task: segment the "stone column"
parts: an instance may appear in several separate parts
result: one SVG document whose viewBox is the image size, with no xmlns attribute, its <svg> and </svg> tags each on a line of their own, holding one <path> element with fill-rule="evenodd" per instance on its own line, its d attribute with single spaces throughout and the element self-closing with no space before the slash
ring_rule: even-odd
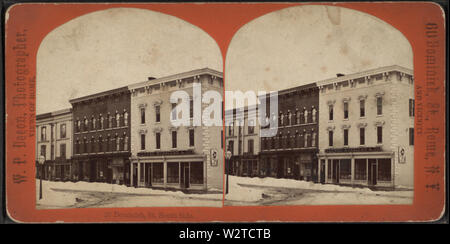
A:
<svg viewBox="0 0 450 244">
<path fill-rule="evenodd" d="M 328 183 L 328 160 L 325 156 L 325 183 Z"/>
<path fill-rule="evenodd" d="M 165 158 L 163 160 L 163 180 L 164 188 L 166 188 L 167 184 L 167 162 Z"/>
<path fill-rule="evenodd" d="M 137 164 L 137 186 L 139 187 L 141 186 L 140 182 L 141 184 L 140 179 L 141 179 L 140 174 L 141 174 L 140 170 L 141 166 L 140 168 L 141 163 L 139 161 Z"/>
<path fill-rule="evenodd" d="M 130 186 L 133 186 L 133 167 L 134 163 L 132 162 L 130 162 Z"/>
</svg>

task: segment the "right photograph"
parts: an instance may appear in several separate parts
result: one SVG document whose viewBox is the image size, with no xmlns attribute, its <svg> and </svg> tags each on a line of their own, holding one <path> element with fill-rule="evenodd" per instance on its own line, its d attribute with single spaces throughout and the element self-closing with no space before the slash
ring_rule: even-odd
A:
<svg viewBox="0 0 450 244">
<path fill-rule="evenodd" d="M 341 7 L 312 5 L 291 7 L 264 15 L 241 27 L 232 39 L 226 56 L 225 71 L 225 206 L 286 205 L 382 205 L 412 204 L 414 196 L 414 93 L 413 51 L 409 42 L 402 33 L 386 22 L 365 13 Z"/>
</svg>

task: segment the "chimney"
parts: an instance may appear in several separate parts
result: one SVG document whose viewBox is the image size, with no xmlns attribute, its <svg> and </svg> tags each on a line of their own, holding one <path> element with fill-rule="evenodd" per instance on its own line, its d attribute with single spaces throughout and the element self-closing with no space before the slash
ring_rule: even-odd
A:
<svg viewBox="0 0 450 244">
<path fill-rule="evenodd" d="M 345 74 L 341 73 L 337 73 L 336 76 L 338 77 L 345 76 Z"/>
</svg>

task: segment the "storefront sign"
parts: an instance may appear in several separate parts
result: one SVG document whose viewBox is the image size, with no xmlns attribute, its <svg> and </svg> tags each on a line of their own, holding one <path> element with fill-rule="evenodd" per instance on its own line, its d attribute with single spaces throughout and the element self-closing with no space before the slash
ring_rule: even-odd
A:
<svg viewBox="0 0 450 244">
<path fill-rule="evenodd" d="M 218 164 L 218 153 L 216 149 L 211 149 L 210 152 L 210 163 L 212 167 L 213 165 L 215 168 Z"/>
<path fill-rule="evenodd" d="M 325 149 L 325 153 L 343 153 L 360 152 L 380 152 L 382 151 L 381 147 L 359 147 L 357 148 L 331 148 Z"/>
<path fill-rule="evenodd" d="M 405 149 L 402 147 L 398 147 L 398 155 L 399 163 L 406 163 L 406 158 Z"/>
<path fill-rule="evenodd" d="M 191 149 L 187 150 L 171 151 L 163 151 L 145 152 L 139 152 L 138 151 L 137 156 L 166 156 L 183 155 L 190 155 L 195 154 L 193 150 Z"/>
</svg>

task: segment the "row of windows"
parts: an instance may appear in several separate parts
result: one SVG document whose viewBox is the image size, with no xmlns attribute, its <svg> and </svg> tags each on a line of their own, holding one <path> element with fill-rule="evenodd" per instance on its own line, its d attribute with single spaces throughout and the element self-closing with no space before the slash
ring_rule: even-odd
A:
<svg viewBox="0 0 450 244">
<path fill-rule="evenodd" d="M 84 118 L 84 120 L 76 120 L 75 123 L 75 133 L 80 132 L 94 130 L 113 128 L 118 127 L 127 126 L 128 124 L 128 111 L 127 113 L 126 111 L 122 114 L 116 112 L 115 116 L 113 117 L 108 113 L 105 118 L 104 116 L 100 114 L 97 119 L 94 115 L 90 118 L 92 119 Z"/>
<path fill-rule="evenodd" d="M 382 144 L 383 142 L 383 127 L 381 126 L 377 126 L 377 137 L 376 135 L 377 144 Z M 359 128 L 359 144 L 361 145 L 365 145 L 366 141 L 365 128 Z M 343 132 L 344 146 L 348 146 L 349 142 L 349 129 L 343 129 Z M 414 145 L 414 130 L 413 128 L 409 128 L 409 145 Z M 331 131 L 328 131 L 329 140 L 329 145 L 331 148 L 334 144 L 334 131 L 330 130 Z"/>
<path fill-rule="evenodd" d="M 141 124 L 145 124 L 146 122 L 146 108 L 145 106 L 141 106 L 140 109 L 140 122 Z M 161 122 L 161 106 L 159 105 L 155 105 L 155 111 L 154 109 L 155 115 L 155 122 Z M 171 120 L 177 120 L 177 113 L 176 109 L 175 109 L 177 105 L 176 103 L 172 103 L 171 106 Z M 190 100 L 190 102 L 189 109 L 190 107 L 189 116 L 191 118 L 193 118 L 193 100 Z"/>
<path fill-rule="evenodd" d="M 190 129 L 189 132 L 189 145 L 190 147 L 194 147 L 195 145 L 195 136 L 194 129 Z M 173 148 L 177 148 L 177 142 L 178 140 L 177 131 L 172 131 L 171 134 L 172 145 L 170 146 Z M 155 149 L 161 149 L 161 134 L 160 132 L 156 132 L 155 135 Z M 140 135 L 140 140 L 141 150 L 146 150 L 146 133 L 145 135 L 144 133 Z"/>
<path fill-rule="evenodd" d="M 62 139 L 66 138 L 66 124 L 60 124 L 60 128 L 59 126 L 60 132 L 60 139 Z M 41 141 L 47 141 L 47 128 L 46 126 L 42 126 L 41 129 L 41 138 L 40 136 Z M 51 137 L 52 141 L 54 138 L 54 134 L 52 129 L 51 131 Z"/>
<path fill-rule="evenodd" d="M 168 162 L 167 165 L 166 178 L 167 176 L 167 183 L 183 183 L 179 181 L 184 177 L 189 177 L 189 184 L 203 184 L 203 162 Z M 140 163 L 140 181 L 145 183 L 146 186 L 150 186 L 153 184 L 160 184 L 164 183 L 164 163 Z M 189 174 L 185 175 L 186 170 Z M 179 176 L 181 171 L 181 177 Z"/>
<path fill-rule="evenodd" d="M 47 158 L 46 151 L 46 145 L 41 145 L 40 150 L 40 155 L 44 156 L 45 159 L 50 159 L 51 161 L 54 157 L 54 147 L 52 144 L 51 149 L 51 157 L 49 158 Z M 60 157 L 62 158 L 66 158 L 66 144 L 60 144 Z"/>
<path fill-rule="evenodd" d="M 269 138 L 263 138 L 262 141 L 262 150 L 278 149 L 289 148 L 294 148 L 313 147 L 317 146 L 316 143 L 317 135 L 316 131 L 311 133 L 305 133 L 303 134 L 297 133 L 291 136 L 284 136 L 280 135 L 275 137 Z"/>
<path fill-rule="evenodd" d="M 248 134 L 250 135 L 255 133 L 255 125 L 254 120 L 250 120 L 248 121 L 247 130 Z M 235 134 L 234 128 L 234 124 L 235 123 L 231 122 L 228 127 L 228 135 L 230 136 L 234 136 Z M 242 135 L 242 126 L 238 126 L 238 135 Z"/>
<path fill-rule="evenodd" d="M 378 116 L 383 114 L 383 100 L 382 96 L 378 96 L 376 99 L 376 115 Z M 366 100 L 362 99 L 359 102 L 359 116 L 362 118 L 366 116 L 366 110 L 365 108 L 366 104 Z M 343 115 L 344 119 L 349 119 L 349 101 L 345 100 L 343 104 Z M 414 117 L 414 99 L 409 99 L 409 116 Z M 334 120 L 334 105 L 330 104 L 329 107 L 329 119 L 330 121 Z"/>
<path fill-rule="evenodd" d="M 104 139 L 100 136 L 96 141 L 94 137 L 90 139 L 85 138 L 82 140 L 77 140 L 75 144 L 75 154 L 88 153 L 107 152 L 120 151 L 124 151 L 128 150 L 128 136 L 120 137 L 121 136 L 109 137 Z"/>
<path fill-rule="evenodd" d="M 254 154 L 254 141 L 253 139 L 249 139 L 248 141 L 247 139 L 247 153 L 252 154 Z M 230 151 L 234 156 L 234 142 L 235 141 L 231 140 L 228 142 L 228 146 L 227 150 Z M 238 149 L 238 153 L 239 155 L 242 154 L 242 140 L 239 140 Z"/>
</svg>

